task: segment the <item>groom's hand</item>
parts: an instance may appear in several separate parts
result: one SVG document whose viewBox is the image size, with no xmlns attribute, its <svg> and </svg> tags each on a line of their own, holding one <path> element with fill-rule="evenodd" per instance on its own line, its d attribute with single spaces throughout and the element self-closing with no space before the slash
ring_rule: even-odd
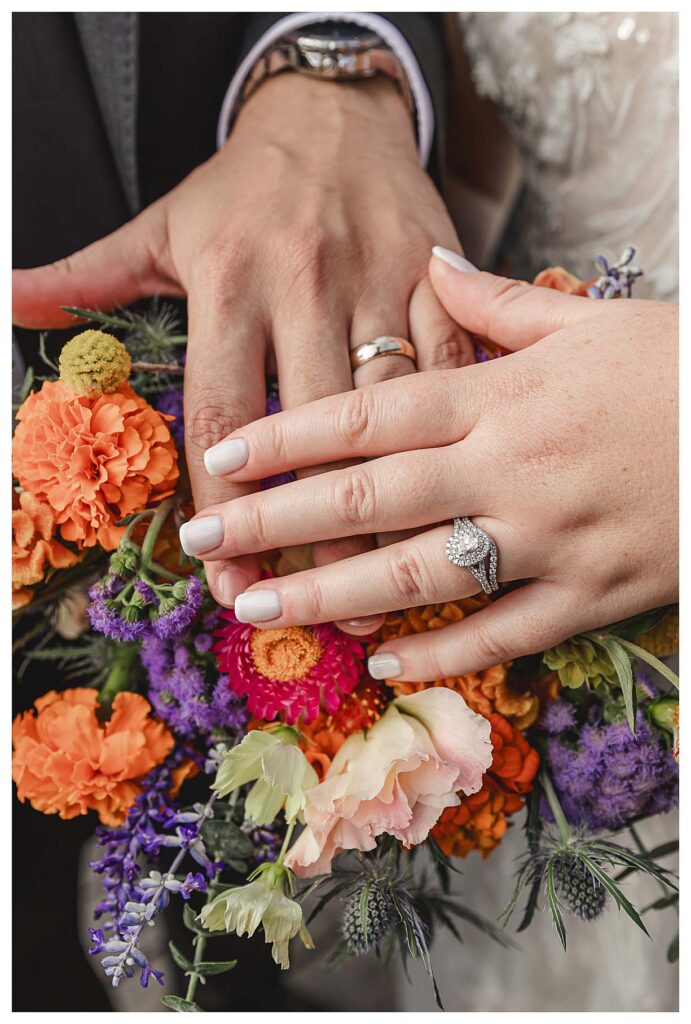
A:
<svg viewBox="0 0 691 1024">
<path fill-rule="evenodd" d="M 468 336 L 449 319 L 430 288 L 425 274 L 432 244 L 458 248 L 456 236 L 440 197 L 419 164 L 410 115 L 392 82 L 382 79 L 347 85 L 319 82 L 290 73 L 265 82 L 242 110 L 226 146 L 172 191 L 113 234 L 51 266 L 14 272 L 14 323 L 30 327 L 57 327 L 73 322 L 59 307 L 69 305 L 105 310 L 156 294 L 188 296 L 189 342 L 185 381 L 185 446 L 197 511 L 248 491 L 206 471 L 204 451 L 245 423 L 264 416 L 266 362 L 275 360 L 283 407 L 291 407 L 353 388 L 348 350 L 381 334 L 408 336 L 417 346 L 419 369 L 454 367 L 472 360 Z M 259 577 L 258 557 L 252 554 L 232 562 L 207 564 L 210 585 L 220 603 L 228 604 Z M 414 364 L 401 356 L 377 358 L 354 374 L 357 386 L 412 371 Z M 314 552 L 318 563 L 362 551 L 362 541 L 324 541 Z"/>
</svg>

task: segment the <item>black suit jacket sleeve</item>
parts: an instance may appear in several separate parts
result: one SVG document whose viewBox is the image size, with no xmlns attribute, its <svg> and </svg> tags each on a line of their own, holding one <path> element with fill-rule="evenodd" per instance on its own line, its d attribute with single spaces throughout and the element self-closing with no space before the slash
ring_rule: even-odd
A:
<svg viewBox="0 0 691 1024">
<path fill-rule="evenodd" d="M 438 185 L 442 182 L 442 174 L 447 112 L 447 90 L 448 86 L 447 59 L 443 27 L 443 15 L 439 13 L 401 13 L 375 12 L 380 16 L 391 22 L 404 36 L 416 57 L 430 94 L 435 117 L 435 130 L 433 144 L 427 169 Z M 241 59 L 275 22 L 286 16 L 286 12 L 248 15 L 242 50 Z M 328 20 L 327 14 L 322 20 Z"/>
</svg>

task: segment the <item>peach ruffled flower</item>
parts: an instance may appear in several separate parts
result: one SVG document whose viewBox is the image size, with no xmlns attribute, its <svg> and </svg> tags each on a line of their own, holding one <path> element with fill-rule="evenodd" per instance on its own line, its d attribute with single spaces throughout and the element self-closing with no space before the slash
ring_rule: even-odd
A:
<svg viewBox="0 0 691 1024">
<path fill-rule="evenodd" d="M 492 763 L 479 792 L 463 797 L 457 806 L 445 809 L 431 834 L 446 856 L 464 857 L 473 850 L 479 850 L 483 858 L 487 857 L 502 839 L 508 827 L 508 818 L 523 806 L 523 796 L 531 790 L 539 765 L 539 756 L 519 730 L 500 715 L 489 715 L 493 753 Z"/>
<path fill-rule="evenodd" d="M 561 267 L 550 267 L 539 272 L 532 282 L 534 286 L 544 287 L 579 296 L 587 296 L 589 287 L 595 283 L 596 277 L 586 282 Z"/>
<path fill-rule="evenodd" d="M 72 566 L 78 561 L 78 555 L 55 539 L 55 518 L 50 506 L 25 491 L 19 495 L 13 494 L 13 502 L 16 506 L 12 512 L 12 571 L 13 609 L 25 606 L 33 597 L 32 587 L 44 579 L 49 568 L 60 569 Z"/>
<path fill-rule="evenodd" d="M 13 468 L 22 488 L 50 506 L 63 538 L 83 548 L 97 545 L 112 551 L 122 538 L 123 528 L 116 525 L 118 521 L 173 493 L 178 476 L 177 452 L 166 421 L 171 419 L 154 409 L 126 384 L 119 391 L 92 398 L 74 395 L 61 381 L 49 382 L 29 396 L 17 414 L 18 423 L 13 442 Z"/>
<path fill-rule="evenodd" d="M 486 717 L 496 711 L 522 728 L 526 728 L 535 722 L 539 713 L 539 699 L 533 688 L 517 687 L 508 674 L 508 665 L 499 664 L 481 671 L 463 676 L 445 678 L 429 682 L 410 682 L 394 679 L 386 681 L 396 694 L 403 695 L 421 691 L 430 687 L 443 687 L 458 690 L 472 710 Z M 488 599 L 481 594 L 467 599 L 429 605 L 388 614 L 383 625 L 376 635 L 376 643 L 368 652 L 372 654 L 378 644 L 396 638 L 443 628 L 462 619 L 486 606 Z"/>
<path fill-rule="evenodd" d="M 300 878 L 330 872 L 332 858 L 341 850 L 374 850 L 378 835 L 391 834 L 407 848 L 423 842 L 445 808 L 459 803 L 458 791 L 467 795 L 478 791 L 492 759 L 489 721 L 471 711 L 458 693 L 438 687 L 395 699 L 368 731 L 355 733 L 345 740 L 330 765 L 324 781 L 308 791 L 305 812 L 306 827 L 284 861 Z"/>
<path fill-rule="evenodd" d="M 51 691 L 35 702 L 35 711 L 29 710 L 17 716 L 13 724 L 13 776 L 20 802 L 28 800 L 36 810 L 69 819 L 96 809 L 102 823 L 112 826 L 120 824 L 140 790 L 137 781 L 165 759 L 174 745 L 173 736 L 163 724 L 150 717 L 151 707 L 144 697 L 131 692 L 119 692 L 114 699 L 111 717 L 103 725 L 97 718 L 97 690 L 90 688 L 75 688 L 61 692 Z"/>
</svg>

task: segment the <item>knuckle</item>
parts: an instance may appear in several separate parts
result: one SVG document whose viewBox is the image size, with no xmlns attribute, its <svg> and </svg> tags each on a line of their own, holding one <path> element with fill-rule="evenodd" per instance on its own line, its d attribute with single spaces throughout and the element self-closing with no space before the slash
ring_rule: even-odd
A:
<svg viewBox="0 0 691 1024">
<path fill-rule="evenodd" d="M 334 508 L 340 520 L 347 529 L 357 532 L 368 532 L 372 529 L 375 519 L 375 508 L 376 504 L 374 483 L 370 471 L 364 467 L 356 467 L 337 475 L 334 485 Z"/>
<path fill-rule="evenodd" d="M 288 238 L 280 241 L 278 246 L 283 265 L 290 268 L 289 278 L 292 289 L 297 289 L 302 299 L 316 299 L 322 293 L 330 277 L 334 259 L 335 246 L 331 231 L 321 222 L 310 222 Z"/>
<path fill-rule="evenodd" d="M 192 279 L 203 291 L 210 301 L 216 304 L 228 301 L 231 293 L 240 287 L 242 280 L 247 277 L 250 266 L 250 249 L 245 243 L 238 239 L 231 241 L 224 238 L 218 238 L 206 244 L 192 261 Z"/>
<path fill-rule="evenodd" d="M 302 599 L 304 602 L 305 614 L 310 621 L 318 622 L 329 619 L 329 615 L 326 610 L 326 601 L 322 586 L 315 574 L 306 574 L 302 586 Z"/>
<path fill-rule="evenodd" d="M 477 661 L 484 666 L 489 666 L 508 661 L 512 658 L 505 644 L 495 632 L 493 627 L 485 623 L 477 622 L 473 632 L 473 646 L 477 656 Z"/>
<path fill-rule="evenodd" d="M 216 399 L 209 395 L 193 403 L 185 415 L 185 441 L 187 451 L 197 454 L 216 444 L 248 422 L 251 418 L 248 410 L 235 408 L 234 412 L 229 411 L 220 397 Z"/>
<path fill-rule="evenodd" d="M 439 333 L 432 343 L 428 356 L 430 368 L 435 369 L 444 369 L 455 368 L 469 361 L 470 352 L 468 339 L 457 328 L 449 326 L 446 330 Z"/>
<path fill-rule="evenodd" d="M 507 367 L 505 365 L 500 367 L 501 372 L 492 373 L 492 378 L 482 392 L 485 409 L 492 412 L 499 410 L 505 411 L 514 405 L 528 401 L 535 402 L 545 390 L 545 380 L 541 374 L 524 365 L 517 369 L 514 364 Z"/>
<path fill-rule="evenodd" d="M 261 502 L 250 499 L 244 507 L 242 528 L 237 531 L 239 535 L 246 539 L 248 546 L 254 551 L 265 551 L 271 549 L 274 545 L 269 535 L 271 532 L 269 520 Z"/>
<path fill-rule="evenodd" d="M 389 574 L 396 596 L 400 599 L 402 607 L 412 607 L 424 604 L 430 600 L 431 590 L 431 580 L 429 568 L 422 554 L 411 544 L 405 552 L 398 552 L 390 557 Z"/>
<path fill-rule="evenodd" d="M 344 396 L 337 410 L 336 436 L 344 441 L 349 451 L 358 451 L 366 448 L 370 440 L 374 423 L 374 399 L 371 391 L 356 389 Z"/>
</svg>

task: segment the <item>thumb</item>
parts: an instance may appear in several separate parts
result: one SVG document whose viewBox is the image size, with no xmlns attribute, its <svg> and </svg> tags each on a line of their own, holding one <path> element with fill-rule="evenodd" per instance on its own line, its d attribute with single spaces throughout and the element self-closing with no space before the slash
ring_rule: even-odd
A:
<svg viewBox="0 0 691 1024">
<path fill-rule="evenodd" d="M 575 296 L 478 271 L 469 261 L 457 254 L 435 246 L 429 268 L 430 280 L 439 300 L 453 319 L 469 331 L 510 350 L 525 348 L 559 330 L 589 318 L 598 311 L 598 304 L 585 297 Z"/>
<path fill-rule="evenodd" d="M 61 310 L 62 305 L 107 311 L 145 296 L 161 293 L 179 295 L 183 293 L 176 280 L 168 249 L 165 213 L 162 203 L 157 203 L 113 233 L 72 255 L 55 263 L 31 269 L 13 271 L 13 324 L 29 328 L 51 328 L 74 324 L 74 316 Z"/>
</svg>

